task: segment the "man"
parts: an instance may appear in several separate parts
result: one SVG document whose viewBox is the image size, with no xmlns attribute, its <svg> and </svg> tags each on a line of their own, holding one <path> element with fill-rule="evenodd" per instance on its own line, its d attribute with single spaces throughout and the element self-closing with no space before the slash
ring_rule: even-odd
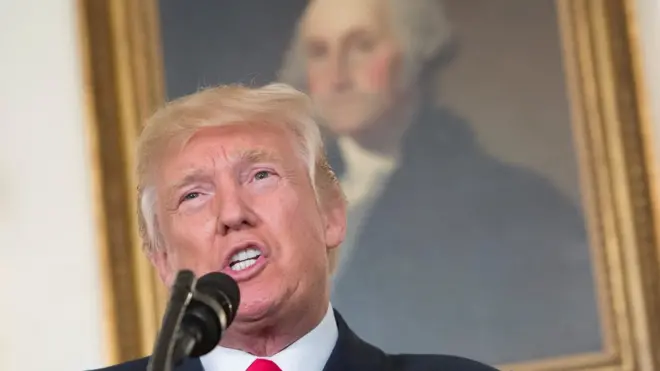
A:
<svg viewBox="0 0 660 371">
<path fill-rule="evenodd" d="M 475 141 L 467 123 L 432 100 L 437 68 L 447 62 L 452 53 L 450 28 L 439 0 L 312 0 L 303 13 L 280 79 L 310 93 L 321 114 L 331 166 L 337 173 L 348 200 L 347 232 L 331 298 L 360 335 L 387 351 L 434 352 L 447 350 L 494 364 L 524 361 L 600 350 L 602 345 L 594 281 L 585 225 L 578 210 L 546 180 L 527 170 L 503 163 L 483 152 Z"/>
<path fill-rule="evenodd" d="M 315 371 L 424 370 L 485 371 L 494 369 L 468 359 L 446 356 L 389 355 L 357 337 L 329 302 L 330 278 L 345 231 L 345 201 L 335 176 L 327 164 L 318 128 L 312 117 L 311 105 L 303 94 L 285 85 L 274 84 L 255 89 L 233 86 L 212 88 L 174 101 L 155 113 L 148 122 L 139 141 L 138 158 L 140 220 L 147 254 L 165 284 L 171 286 L 177 270 L 190 269 L 200 276 L 213 271 L 221 271 L 233 277 L 240 287 L 241 301 L 237 315 L 215 350 L 199 359 L 193 359 L 178 367 L 178 371 L 239 371 L 250 370 Z M 114 371 L 145 371 L 147 358 L 106 369 Z"/>
</svg>

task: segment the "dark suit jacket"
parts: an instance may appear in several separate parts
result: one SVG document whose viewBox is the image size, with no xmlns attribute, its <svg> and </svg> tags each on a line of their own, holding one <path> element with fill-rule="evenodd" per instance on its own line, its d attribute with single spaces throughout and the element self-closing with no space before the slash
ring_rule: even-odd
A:
<svg viewBox="0 0 660 371">
<path fill-rule="evenodd" d="M 363 341 L 354 333 L 350 329 L 339 313 L 335 310 L 335 316 L 338 328 L 338 340 L 323 371 L 497 371 L 496 369 L 468 359 L 453 356 L 435 355 L 396 355 L 386 354 L 381 350 Z M 98 371 L 145 371 L 148 363 L 148 357 L 106 368 Z M 187 361 L 175 369 L 175 371 L 204 371 L 200 360 L 196 358 Z"/>
<path fill-rule="evenodd" d="M 505 163 L 485 153 L 475 141 L 468 123 L 448 111 L 426 105 L 404 138 L 402 163 L 389 180 L 360 229 L 354 248 L 343 250 L 348 263 L 341 267 L 334 283 L 332 302 L 359 336 L 387 352 L 422 353 L 449 353 L 480 360 L 490 364 L 502 364 L 576 353 L 599 351 L 602 347 L 597 304 L 587 234 L 580 209 L 550 182 L 526 168 Z M 331 164 L 341 178 L 344 164 L 337 147 L 330 140 L 327 144 Z"/>
</svg>

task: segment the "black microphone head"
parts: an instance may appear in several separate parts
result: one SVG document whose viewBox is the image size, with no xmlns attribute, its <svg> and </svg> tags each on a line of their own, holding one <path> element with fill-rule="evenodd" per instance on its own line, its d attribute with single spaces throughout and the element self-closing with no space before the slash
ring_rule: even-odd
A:
<svg viewBox="0 0 660 371">
<path fill-rule="evenodd" d="M 229 316 L 227 326 L 232 322 L 235 317 L 240 301 L 240 294 L 239 287 L 235 280 L 228 275 L 218 272 L 211 272 L 201 277 L 196 284 L 196 291 L 212 297 L 219 303 L 221 304 Z"/>
<path fill-rule="evenodd" d="M 196 357 L 206 354 L 215 348 L 219 343 L 222 333 L 231 323 L 235 317 L 240 303 L 240 293 L 238 285 L 230 276 L 217 272 L 213 272 L 201 277 L 197 282 L 193 298 L 183 319 L 183 325 L 194 332 L 196 340 L 190 355 Z"/>
</svg>

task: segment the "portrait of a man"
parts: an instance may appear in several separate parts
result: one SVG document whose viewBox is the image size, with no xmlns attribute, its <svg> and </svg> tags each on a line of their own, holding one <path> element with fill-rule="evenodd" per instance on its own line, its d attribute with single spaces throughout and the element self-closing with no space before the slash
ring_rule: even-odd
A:
<svg viewBox="0 0 660 371">
<path fill-rule="evenodd" d="M 526 6 L 526 1 L 402 0 L 318 0 L 275 3 L 267 1 L 247 2 L 230 6 L 221 1 L 192 8 L 175 1 L 160 0 L 167 94 L 171 100 L 209 84 L 238 82 L 259 84 L 272 80 L 288 83 L 310 95 L 316 108 L 330 165 L 337 175 L 346 198 L 348 216 L 346 238 L 338 249 L 339 259 L 333 278 L 331 301 L 359 336 L 389 352 L 458 354 L 492 364 L 534 360 L 602 350 L 602 338 L 593 267 L 584 213 L 581 207 L 575 157 L 572 151 L 571 124 L 563 87 L 552 77 L 520 89 L 526 76 L 554 76 L 562 67 L 552 0 Z M 503 38 L 501 44 L 475 43 L 465 32 L 500 35 L 509 33 L 536 35 L 530 42 L 543 64 L 522 61 L 518 54 L 530 49 Z M 497 54 L 511 59 L 501 65 L 526 67 L 498 78 Z M 476 99 L 474 91 L 497 91 L 498 101 Z M 507 157 L 489 150 L 494 145 Z M 542 10 L 524 16 L 531 8 Z M 539 40 L 539 32 L 551 36 Z"/>
</svg>

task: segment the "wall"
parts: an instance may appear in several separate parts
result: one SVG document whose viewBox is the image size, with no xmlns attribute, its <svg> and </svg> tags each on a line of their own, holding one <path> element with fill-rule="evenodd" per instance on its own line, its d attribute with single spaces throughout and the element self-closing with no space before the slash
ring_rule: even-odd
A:
<svg viewBox="0 0 660 371">
<path fill-rule="evenodd" d="M 80 370 L 103 365 L 98 262 L 96 252 L 88 160 L 84 129 L 84 108 L 82 104 L 80 63 L 77 48 L 75 0 L 23 0 L 3 2 L 0 14 L 0 146 L 0 316 L 0 371 L 52 370 Z"/>
<path fill-rule="evenodd" d="M 642 48 L 643 70 L 648 95 L 647 100 L 651 122 L 654 123 L 652 132 L 655 142 L 655 155 L 660 157 L 660 2 L 656 0 L 636 0 L 636 12 L 640 43 Z M 660 161 L 656 161 L 656 174 L 660 174 L 657 169 L 657 167 Z"/>
</svg>

